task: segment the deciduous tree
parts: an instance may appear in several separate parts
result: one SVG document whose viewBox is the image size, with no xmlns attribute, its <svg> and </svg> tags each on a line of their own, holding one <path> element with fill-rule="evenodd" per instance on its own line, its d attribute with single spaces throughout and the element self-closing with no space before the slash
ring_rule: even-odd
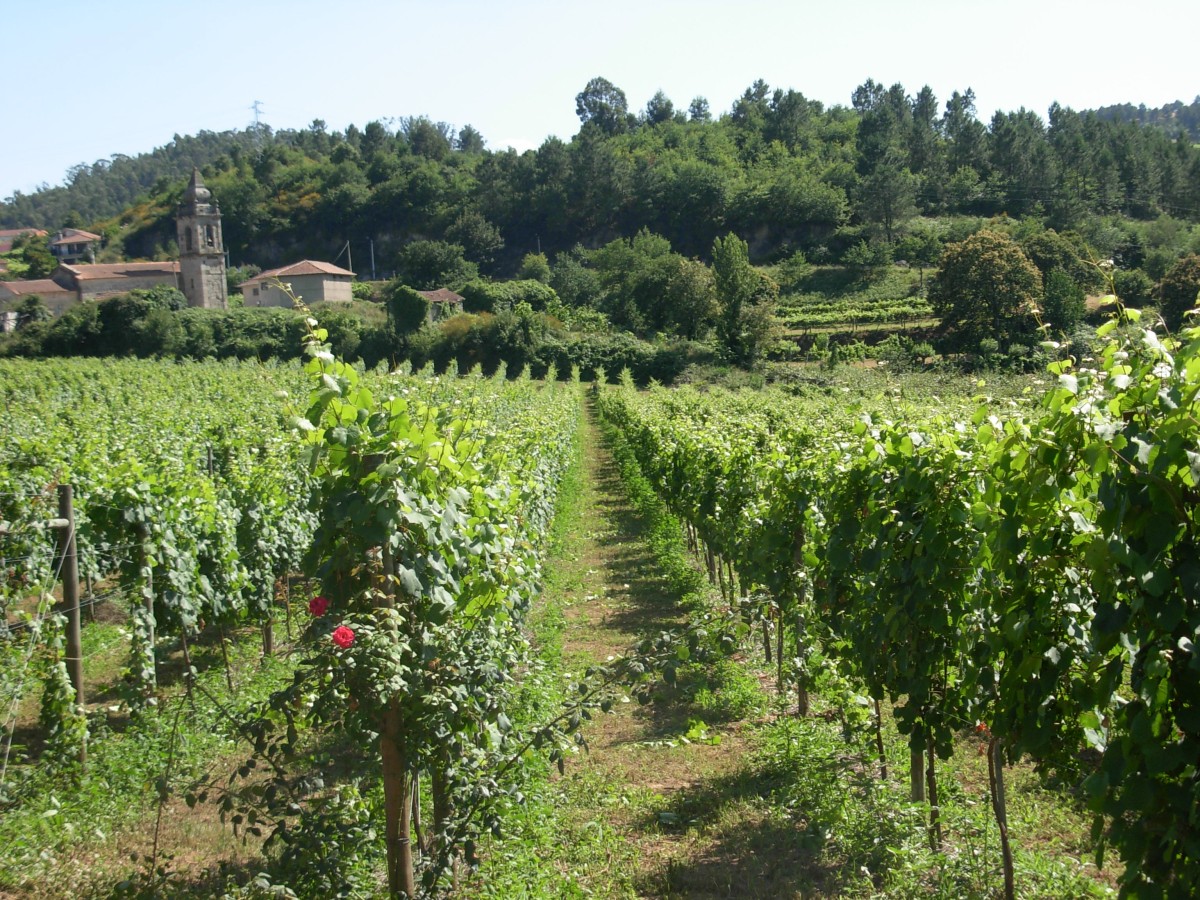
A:
<svg viewBox="0 0 1200 900">
<path fill-rule="evenodd" d="M 1200 255 L 1193 254 L 1178 261 L 1165 275 L 1160 285 L 1161 312 L 1168 327 L 1174 330 L 1185 324 L 1184 317 L 1186 312 L 1200 306 Z"/>
<path fill-rule="evenodd" d="M 430 305 L 428 299 L 398 279 L 393 279 L 382 291 L 391 324 L 396 334 L 405 335 L 416 331 L 427 321 Z"/>
<path fill-rule="evenodd" d="M 974 352 L 983 340 L 992 339 L 1004 345 L 1032 337 L 1037 327 L 1035 313 L 1042 296 L 1040 272 L 1012 239 L 997 232 L 984 229 L 963 241 L 947 246 L 942 256 L 939 273 L 930 286 L 930 302 L 942 321 L 942 328 L 953 347 Z"/>
<path fill-rule="evenodd" d="M 58 261 L 51 253 L 45 237 L 36 235 L 32 231 L 15 236 L 8 257 L 25 267 L 20 277 L 33 280 L 49 278 L 57 267 Z"/>
<path fill-rule="evenodd" d="M 1064 270 L 1054 269 L 1044 276 L 1043 281 L 1044 292 L 1043 311 L 1044 322 L 1056 333 L 1069 333 L 1082 321 L 1086 308 L 1084 289 Z"/>
<path fill-rule="evenodd" d="M 482 134 L 472 126 L 468 124 L 460 130 L 455 143 L 456 149 L 461 152 L 475 154 L 483 153 L 485 149 L 485 143 Z"/>
<path fill-rule="evenodd" d="M 455 289 L 476 278 L 478 274 L 476 266 L 465 259 L 463 245 L 439 241 L 422 241 L 409 242 L 400 252 L 397 259 L 397 278 L 403 283 L 418 290 L 434 290 L 444 287 Z"/>
<path fill-rule="evenodd" d="M 713 242 L 713 265 L 718 307 L 716 323 L 718 338 L 732 360 L 740 365 L 749 366 L 754 364 L 771 329 L 774 302 L 778 294 L 778 286 L 750 265 L 747 243 L 732 233 Z"/>
</svg>

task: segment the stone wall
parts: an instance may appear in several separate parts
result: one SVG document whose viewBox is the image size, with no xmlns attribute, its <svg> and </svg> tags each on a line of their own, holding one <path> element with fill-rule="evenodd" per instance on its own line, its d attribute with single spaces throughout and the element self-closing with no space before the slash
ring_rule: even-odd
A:
<svg viewBox="0 0 1200 900">
<path fill-rule="evenodd" d="M 113 278 L 88 278 L 79 281 L 82 300 L 94 299 L 100 296 L 110 296 L 138 289 L 148 289 L 161 284 L 178 289 L 179 285 L 175 275 L 160 272 L 141 276 L 137 275 Z"/>
</svg>

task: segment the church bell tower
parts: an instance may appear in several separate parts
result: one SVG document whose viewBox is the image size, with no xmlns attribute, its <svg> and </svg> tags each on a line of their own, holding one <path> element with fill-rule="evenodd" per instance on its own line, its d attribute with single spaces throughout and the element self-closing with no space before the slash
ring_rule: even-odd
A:
<svg viewBox="0 0 1200 900">
<path fill-rule="evenodd" d="M 180 286 L 191 308 L 227 309 L 227 292 L 220 210 L 210 191 L 204 186 L 198 167 L 193 173 L 177 213 L 177 233 L 180 258 Z"/>
</svg>

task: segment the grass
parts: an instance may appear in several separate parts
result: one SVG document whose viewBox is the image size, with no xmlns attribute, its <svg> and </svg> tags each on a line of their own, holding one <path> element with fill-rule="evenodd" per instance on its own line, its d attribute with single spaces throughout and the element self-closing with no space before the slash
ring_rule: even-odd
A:
<svg viewBox="0 0 1200 900">
<path fill-rule="evenodd" d="M 825 328 L 841 324 L 850 325 L 880 324 L 906 319 L 923 319 L 929 317 L 929 307 L 921 292 L 921 276 L 918 270 L 900 267 L 891 267 L 875 271 L 866 271 L 844 267 L 814 267 L 811 273 L 796 284 L 793 289 L 780 297 L 778 315 L 785 325 L 792 328 Z"/>
<path fill-rule="evenodd" d="M 210 807 L 188 812 L 178 792 L 197 778 L 226 773 L 233 757 L 246 752 L 229 721 L 229 715 L 263 699 L 290 675 L 290 665 L 282 658 L 260 659 L 261 637 L 256 628 L 238 634 L 229 649 L 237 694 L 230 694 L 215 642 L 199 642 L 192 653 L 201 672 L 191 699 L 169 673 L 178 667 L 160 644 L 160 705 L 131 717 L 117 704 L 117 685 L 129 642 L 120 622 L 103 620 L 113 616 L 112 610 L 84 627 L 85 679 L 89 702 L 88 766 L 83 774 L 69 766 L 46 766 L 38 757 L 40 746 L 35 730 L 39 689 L 27 692 L 18 721 L 18 734 L 27 737 L 24 757 L 9 769 L 12 792 L 0 818 L 0 891 L 10 890 L 50 897 L 76 897 L 125 879 L 131 870 L 129 855 L 149 852 L 160 791 L 168 811 L 159 840 L 172 867 L 206 866 L 216 859 L 243 856 L 244 852 Z"/>
<path fill-rule="evenodd" d="M 590 813 L 597 805 L 613 808 L 636 806 L 645 801 L 596 773 L 575 777 L 575 761 L 571 761 L 572 777 L 558 778 L 543 758 L 533 756 L 524 768 L 524 803 L 506 820 L 503 840 L 488 841 L 481 847 L 482 867 L 465 885 L 463 896 L 487 898 L 594 897 L 593 884 L 606 884 L 607 896 L 636 896 L 627 874 L 636 866 L 632 848 L 622 842 L 608 824 Z M 564 690 L 575 673 L 590 661 L 579 652 L 578 606 L 589 601 L 598 579 L 591 544 L 608 536 L 605 522 L 598 516 L 582 440 L 560 488 L 547 554 L 545 586 L 530 618 L 533 637 L 546 669 L 542 677 L 526 683 L 523 689 L 523 720 L 533 723 L 563 703 Z M 545 865 L 548 848 L 554 848 L 555 865 Z M 567 633 L 573 636 L 568 647 Z"/>
<path fill-rule="evenodd" d="M 845 266 L 814 266 L 808 274 L 797 282 L 792 291 L 786 294 L 784 298 L 796 298 L 814 294 L 832 298 L 854 296 L 872 298 L 903 295 L 920 283 L 920 271 L 914 267 L 889 266 L 876 270 L 868 270 Z"/>
</svg>

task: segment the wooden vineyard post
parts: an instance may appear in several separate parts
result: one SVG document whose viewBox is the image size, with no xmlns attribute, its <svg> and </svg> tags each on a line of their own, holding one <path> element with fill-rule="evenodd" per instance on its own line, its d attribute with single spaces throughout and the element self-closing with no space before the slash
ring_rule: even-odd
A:
<svg viewBox="0 0 1200 900">
<path fill-rule="evenodd" d="M 873 698 L 876 747 L 880 762 L 880 774 L 881 780 L 886 781 L 888 778 L 888 772 L 887 757 L 883 737 L 881 704 L 879 698 Z"/>
<path fill-rule="evenodd" d="M 784 659 L 785 621 L 782 602 L 771 611 L 775 614 L 776 648 L 775 658 L 777 670 L 777 689 L 782 695 L 785 691 L 784 682 Z"/>
<path fill-rule="evenodd" d="M 913 803 L 925 801 L 924 758 L 923 750 L 919 747 L 910 747 L 910 783 L 911 799 Z"/>
<path fill-rule="evenodd" d="M 292 620 L 292 614 L 290 598 L 290 585 L 289 576 L 286 572 L 282 578 L 282 582 L 284 594 L 285 622 L 287 638 L 290 643 L 293 639 Z"/>
<path fill-rule="evenodd" d="M 402 710 L 399 698 L 393 697 L 383 712 L 379 734 L 381 765 L 385 799 L 385 840 L 389 890 L 392 896 L 414 897 L 416 893 L 413 850 L 411 842 L 414 780 L 411 776 Z M 385 541 L 382 548 L 383 586 L 378 605 L 389 608 L 396 607 L 396 591 L 398 582 L 395 576 L 395 561 L 389 544 Z"/>
<path fill-rule="evenodd" d="M 62 561 L 61 576 L 63 587 L 63 599 L 67 614 L 66 645 L 66 663 L 68 676 L 74 690 L 76 708 L 83 714 L 85 701 L 83 676 L 79 579 L 73 501 L 73 487 L 69 485 L 58 485 L 60 529 L 60 549 Z M 80 746 L 79 759 L 81 765 L 86 765 L 86 733 Z"/>
<path fill-rule="evenodd" d="M 998 738 L 992 736 L 989 742 L 988 751 L 989 771 L 992 805 L 1000 836 L 1002 852 L 1005 898 L 1011 900 L 1015 897 L 1015 882 L 1013 858 L 1009 839 L 1006 809 L 1006 799 L 1003 773 L 1004 763 L 1004 755 Z"/>
<path fill-rule="evenodd" d="M 926 774 L 928 797 L 930 808 L 930 835 L 931 849 L 935 852 L 940 852 L 943 846 L 939 799 L 936 775 L 936 759 L 934 739 L 932 731 L 927 735 L 926 756 Z"/>
<path fill-rule="evenodd" d="M 218 634 L 228 689 L 231 696 L 236 696 L 237 692 L 234 683 L 232 673 L 232 669 L 228 652 L 226 633 L 223 624 L 218 624 Z"/>
<path fill-rule="evenodd" d="M 771 631 L 773 618 L 772 613 L 772 609 L 768 608 L 761 621 L 764 658 L 764 665 L 770 665 L 773 660 Z"/>
<path fill-rule="evenodd" d="M 157 689 L 156 628 L 154 605 L 153 564 L 150 551 L 148 526 L 143 522 L 139 527 L 140 546 L 139 551 L 140 555 L 139 566 L 142 579 L 143 607 L 142 614 L 146 645 L 145 651 L 147 655 L 145 662 L 148 663 L 148 681 L 143 687 L 152 693 Z"/>
</svg>

